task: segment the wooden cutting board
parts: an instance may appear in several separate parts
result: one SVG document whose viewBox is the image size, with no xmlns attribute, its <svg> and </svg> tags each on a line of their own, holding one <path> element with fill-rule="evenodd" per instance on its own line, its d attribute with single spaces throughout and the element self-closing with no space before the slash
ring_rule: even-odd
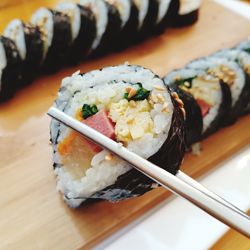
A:
<svg viewBox="0 0 250 250">
<path fill-rule="evenodd" d="M 211 1 L 204 1 L 201 11 L 200 20 L 196 25 L 187 28 L 167 30 L 165 34 L 151 39 L 137 46 L 132 47 L 121 53 L 115 53 L 99 59 L 86 62 L 74 67 L 65 69 L 53 75 L 40 77 L 31 85 L 22 90 L 10 101 L 0 106 L 0 232 L 0 249 L 70 249 L 83 248 L 88 249 L 147 211 L 171 194 L 161 188 L 150 192 L 141 197 L 114 204 L 106 202 L 98 202 L 84 206 L 76 210 L 68 208 L 64 203 L 55 188 L 56 184 L 52 166 L 52 152 L 49 142 L 49 124 L 50 120 L 45 114 L 55 98 L 62 78 L 73 73 L 79 69 L 83 72 L 109 65 L 114 65 L 127 61 L 149 67 L 161 76 L 174 68 L 183 66 L 187 62 L 197 57 L 207 55 L 221 48 L 231 46 L 250 35 L 250 22 L 218 5 Z M 200 156 L 187 155 L 182 169 L 191 176 L 197 177 L 214 167 L 240 149 L 250 143 L 250 115 L 242 118 L 234 125 L 218 132 L 203 142 L 203 149 Z M 56 1 L 46 1 L 36 0 L 26 4 L 16 0 L 17 4 L 0 9 L 0 31 L 2 31 L 7 22 L 16 17 L 27 19 L 38 6 L 53 6 Z"/>
</svg>

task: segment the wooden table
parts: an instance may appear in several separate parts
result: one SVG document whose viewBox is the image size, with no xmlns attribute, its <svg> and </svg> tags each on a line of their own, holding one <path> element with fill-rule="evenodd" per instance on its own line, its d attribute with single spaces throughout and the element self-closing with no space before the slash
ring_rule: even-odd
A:
<svg viewBox="0 0 250 250">
<path fill-rule="evenodd" d="M 98 202 L 84 206 L 76 210 L 68 208 L 64 203 L 55 188 L 56 184 L 52 166 L 52 150 L 49 144 L 49 124 L 50 120 L 45 114 L 55 98 L 62 78 L 73 73 L 79 69 L 83 72 L 108 65 L 118 64 L 127 61 L 149 67 L 158 74 L 162 76 L 169 71 L 184 64 L 194 58 L 207 55 L 221 48 L 231 46 L 250 35 L 250 23 L 246 20 L 235 14 L 210 1 L 204 1 L 201 11 L 200 21 L 195 25 L 187 28 L 167 30 L 163 35 L 150 39 L 142 44 L 132 47 L 121 53 L 115 53 L 99 59 L 86 62 L 75 67 L 64 69 L 53 75 L 40 77 L 31 85 L 22 90 L 10 101 L 0 105 L 0 187 L 1 191 L 0 208 L 0 249 L 64 249 L 89 248 L 141 215 L 168 197 L 170 193 L 161 188 L 148 193 L 144 196 L 115 204 L 111 204 L 107 202 Z M 203 149 L 200 156 L 187 155 L 182 170 L 195 178 L 215 167 L 219 163 L 246 145 L 250 143 L 250 116 L 242 118 L 234 125 L 218 132 L 203 142 Z M 23 1 L 4 8 L 0 9 L 0 33 L 11 18 L 19 17 L 26 20 L 37 7 L 43 6 L 53 6 L 57 1 L 51 1 L 35 0 L 27 4 Z"/>
</svg>

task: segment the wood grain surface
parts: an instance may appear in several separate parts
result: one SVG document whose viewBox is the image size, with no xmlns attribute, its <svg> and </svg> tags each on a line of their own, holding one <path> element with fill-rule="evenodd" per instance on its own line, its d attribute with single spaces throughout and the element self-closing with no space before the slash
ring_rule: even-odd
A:
<svg viewBox="0 0 250 250">
<path fill-rule="evenodd" d="M 88 249 L 147 211 L 154 206 L 168 197 L 170 193 L 160 188 L 141 197 L 114 204 L 106 202 L 98 202 L 86 205 L 76 210 L 68 208 L 64 203 L 55 188 L 56 184 L 52 166 L 52 150 L 49 144 L 49 124 L 50 120 L 45 114 L 55 98 L 62 78 L 73 73 L 79 69 L 83 72 L 109 65 L 114 65 L 127 61 L 149 67 L 158 74 L 162 76 L 170 70 L 182 66 L 187 62 L 197 57 L 207 55 L 215 50 L 233 45 L 250 35 L 250 22 L 216 4 L 211 1 L 204 1 L 199 22 L 191 27 L 179 29 L 169 29 L 163 35 L 150 39 L 142 44 L 132 47 L 121 53 L 115 53 L 96 60 L 85 62 L 75 67 L 64 69 L 53 75 L 40 77 L 31 85 L 20 91 L 12 100 L 0 105 L 0 240 L 0 249 L 74 249 L 79 248 Z M 200 156 L 187 155 L 182 169 L 191 176 L 197 177 L 211 169 L 240 149 L 250 143 L 250 116 L 242 118 L 234 125 L 218 132 L 203 142 L 203 149 Z M 26 20 L 37 7 L 43 6 L 52 6 L 58 1 L 48 1 L 37 0 L 24 4 L 17 4 L 0 9 L 0 33 L 10 19 L 18 17 Z"/>
<path fill-rule="evenodd" d="M 229 231 L 210 248 L 210 250 L 249 250 L 250 248 L 250 239 L 240 234 L 234 230 L 230 229 Z M 250 215 L 250 211 L 248 211 L 248 215 Z"/>
</svg>

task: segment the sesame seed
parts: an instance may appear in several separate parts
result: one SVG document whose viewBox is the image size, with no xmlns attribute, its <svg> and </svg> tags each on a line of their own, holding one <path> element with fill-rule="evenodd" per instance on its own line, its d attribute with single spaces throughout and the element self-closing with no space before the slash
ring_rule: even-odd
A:
<svg viewBox="0 0 250 250">
<path fill-rule="evenodd" d="M 128 98 L 130 98 L 134 96 L 135 94 L 136 96 L 137 90 L 133 88 L 132 87 L 128 94 Z"/>
<path fill-rule="evenodd" d="M 159 102 L 160 103 L 164 103 L 165 100 L 162 94 L 157 94 L 157 98 Z"/>
<path fill-rule="evenodd" d="M 105 156 L 105 160 L 110 161 L 113 159 L 113 155 L 111 154 L 109 154 Z"/>
<path fill-rule="evenodd" d="M 172 97 L 175 98 L 179 98 L 178 94 L 176 92 L 172 92 Z"/>
<path fill-rule="evenodd" d="M 154 88 L 157 90 L 161 91 L 165 91 L 165 88 L 163 86 L 155 85 L 154 84 Z"/>
<path fill-rule="evenodd" d="M 178 103 L 181 108 L 185 105 L 184 104 L 182 100 L 178 98 L 175 99 L 177 103 Z"/>
</svg>

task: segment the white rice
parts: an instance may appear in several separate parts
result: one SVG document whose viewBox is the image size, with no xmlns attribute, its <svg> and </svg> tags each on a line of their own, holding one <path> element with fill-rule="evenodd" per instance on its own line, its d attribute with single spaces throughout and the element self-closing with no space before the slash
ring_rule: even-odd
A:
<svg viewBox="0 0 250 250">
<path fill-rule="evenodd" d="M 5 50 L 3 45 L 0 39 L 0 90 L 1 92 L 2 78 L 2 73 L 5 68 L 7 65 L 7 60 Z"/>
<path fill-rule="evenodd" d="M 26 57 L 26 47 L 24 29 L 23 24 L 21 20 L 19 19 L 14 19 L 8 24 L 4 31 L 4 35 L 14 41 L 21 57 L 23 61 Z"/>
<path fill-rule="evenodd" d="M 106 30 L 108 22 L 108 10 L 104 0 L 81 0 L 80 3 L 82 5 L 88 7 L 92 10 L 94 15 L 95 15 L 96 21 L 97 34 L 95 40 L 94 40 L 92 45 L 92 49 L 96 49 L 99 45 L 104 34 Z"/>
<path fill-rule="evenodd" d="M 120 15 L 120 16 L 122 23 L 121 27 L 124 27 L 129 19 L 130 15 L 131 8 L 131 4 L 130 0 L 105 0 L 112 5 L 114 5 L 117 9 Z"/>
<path fill-rule="evenodd" d="M 45 8 L 40 8 L 32 15 L 31 19 L 31 23 L 40 27 L 44 35 L 45 42 L 44 55 L 44 59 L 46 55 L 50 46 L 51 46 L 53 38 L 54 28 L 53 15 L 51 11 L 49 9 Z"/>
<path fill-rule="evenodd" d="M 133 1 L 137 8 L 139 12 L 139 28 L 141 28 L 144 22 L 146 16 L 148 12 L 149 4 L 149 0 L 133 0 Z"/>
<path fill-rule="evenodd" d="M 248 38 L 237 45 L 236 48 L 241 50 L 250 49 L 250 37 L 248 37 Z"/>
<path fill-rule="evenodd" d="M 161 22 L 162 20 L 166 15 L 170 5 L 171 1 L 172 0 L 158 0 L 159 7 L 158 8 L 157 23 Z"/>
<path fill-rule="evenodd" d="M 187 65 L 188 68 L 205 69 L 205 70 L 210 69 L 216 69 L 221 66 L 225 66 L 232 70 L 236 75 L 235 81 L 234 82 L 230 87 L 232 98 L 232 106 L 234 106 L 238 100 L 241 94 L 244 87 L 245 81 L 245 76 L 243 71 L 237 63 L 224 58 L 208 57 L 210 58 L 205 58 L 194 61 L 188 64 Z"/>
<path fill-rule="evenodd" d="M 200 8 L 201 2 L 201 0 L 180 0 L 179 16 L 180 15 L 185 15 L 190 13 Z"/>
<path fill-rule="evenodd" d="M 64 3 L 60 3 L 57 5 L 55 9 L 64 13 L 68 15 L 71 21 L 71 27 L 72 37 L 73 41 L 78 37 L 81 25 L 81 15 L 80 10 L 77 4 L 76 3 L 72 3 L 66 2 Z"/>
<path fill-rule="evenodd" d="M 58 98 L 64 100 L 64 95 L 69 96 L 74 95 L 68 101 L 67 106 L 63 111 L 73 116 L 79 108 L 85 103 L 90 104 L 94 104 L 98 102 L 98 108 L 101 109 L 105 103 L 113 102 L 117 102 L 122 99 L 125 92 L 125 88 L 131 84 L 141 82 L 146 89 L 158 92 L 152 87 L 156 85 L 164 87 L 163 83 L 159 78 L 155 78 L 151 71 L 137 67 L 132 67 L 125 65 L 114 67 L 108 67 L 101 70 L 96 70 L 88 73 L 82 76 L 76 75 L 63 79 L 62 84 L 62 91 Z M 110 185 L 114 184 L 118 177 L 131 169 L 125 162 L 114 156 L 110 161 L 104 160 L 108 152 L 104 150 L 92 157 L 91 166 L 80 180 L 76 179 L 62 167 L 57 167 L 55 171 L 58 177 L 58 182 L 57 189 L 67 196 L 66 202 L 71 206 L 76 207 L 86 198 Z M 155 105 L 151 113 L 152 118 L 154 121 L 154 128 L 155 134 L 146 133 L 143 137 L 128 142 L 127 148 L 143 157 L 147 158 L 156 153 L 161 147 L 167 138 L 171 123 L 173 111 L 173 107 L 170 96 L 166 90 L 163 95 L 165 100 L 168 103 L 169 113 L 161 113 L 162 107 Z M 68 135 L 71 130 L 60 124 L 60 134 L 57 141 L 63 140 Z M 56 152 L 54 160 L 57 164 L 61 164 L 61 156 Z M 57 146 L 55 145 L 54 149 L 57 150 Z M 78 197 L 85 197 L 79 199 Z"/>
</svg>

